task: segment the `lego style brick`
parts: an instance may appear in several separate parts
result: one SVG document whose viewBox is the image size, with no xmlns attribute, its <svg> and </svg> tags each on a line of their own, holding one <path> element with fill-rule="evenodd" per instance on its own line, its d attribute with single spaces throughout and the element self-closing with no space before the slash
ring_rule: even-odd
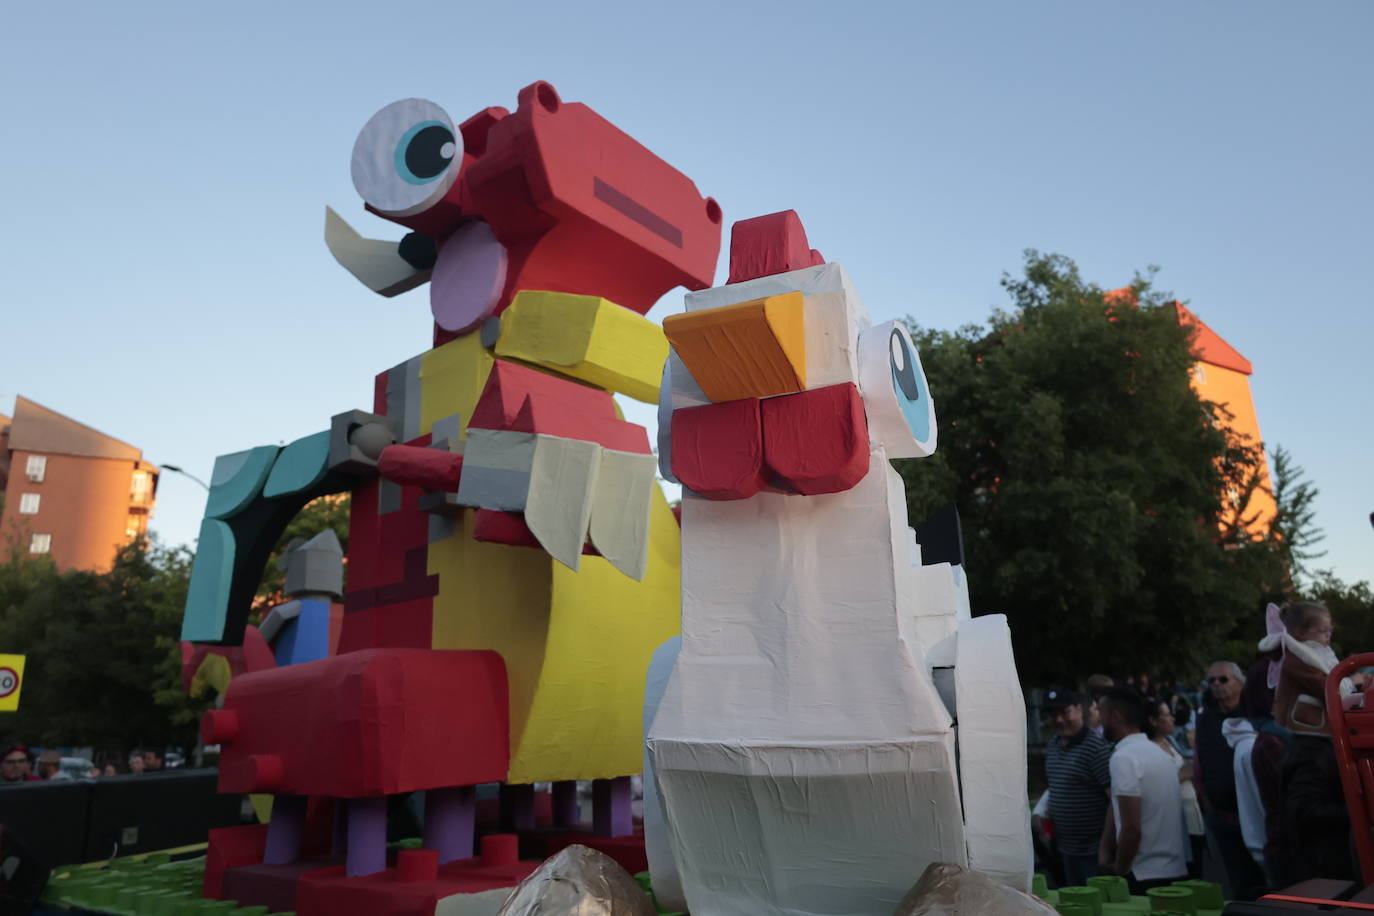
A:
<svg viewBox="0 0 1374 916">
<path fill-rule="evenodd" d="M 767 483 L 763 460 L 763 435 L 759 399 L 751 399 L 680 409 L 672 414 L 672 458 L 674 475 L 684 487 L 705 498 L 715 500 L 743 499 L 758 493 Z"/>
<path fill-rule="evenodd" d="M 600 297 L 543 291 L 521 290 L 500 317 L 500 334 L 494 346 L 498 356 L 549 367 L 563 374 L 650 403 L 656 402 L 662 367 L 669 350 L 663 330 L 651 320 Z"/>
<path fill-rule="evenodd" d="M 505 669 L 500 657 L 492 652 L 448 652 L 406 649 L 371 649 L 234 678 L 221 710 L 211 710 L 201 727 L 208 743 L 222 743 L 219 784 L 221 792 L 263 792 L 355 798 L 504 779 L 509 754 Z M 281 703 L 283 695 L 294 698 L 291 704 Z"/>
<path fill-rule="evenodd" d="M 273 463 L 263 489 L 263 497 L 270 498 L 308 491 L 320 484 L 329 468 L 330 431 L 326 430 L 321 432 L 295 440 L 280 451 Z"/>
<path fill-rule="evenodd" d="M 200 642 L 220 641 L 225 634 L 227 613 L 235 561 L 235 539 L 228 523 L 212 518 L 204 518 L 201 523 L 188 591 L 180 638 L 187 641 Z"/>
<path fill-rule="evenodd" d="M 205 514 L 206 518 L 227 519 L 241 512 L 260 494 L 280 449 L 276 446 L 261 446 L 245 451 L 221 456 L 216 459 L 212 473 Z"/>
<path fill-rule="evenodd" d="M 389 446 L 383 450 L 378 462 L 378 470 L 382 477 L 393 483 L 404 486 L 420 486 L 434 491 L 450 492 L 458 490 L 464 462 L 464 455 L 437 449 L 398 444 Z"/>
<path fill-rule="evenodd" d="M 736 222 L 732 227 L 729 264 L 729 285 L 822 264 L 824 260 L 820 253 L 810 248 L 801 220 L 795 211 L 789 210 Z"/>
<path fill-rule="evenodd" d="M 331 653 L 331 636 L 336 627 L 335 620 L 342 612 L 342 606 L 316 599 L 303 599 L 293 602 L 299 611 L 283 625 L 279 636 L 275 641 L 274 652 L 278 666 L 290 665 L 327 658 Z"/>
<path fill-rule="evenodd" d="M 469 430 L 464 452 L 465 470 L 456 497 L 459 504 L 499 512 L 523 512 L 527 503 L 537 437 L 534 433 L 474 428 Z"/>
<path fill-rule="evenodd" d="M 513 363 L 497 359 L 492 367 L 482 394 L 470 416 L 469 429 L 504 429 L 592 441 L 609 448 L 646 454 L 651 453 L 645 428 L 620 419 L 611 396 L 606 392 Z"/>
<path fill-rule="evenodd" d="M 784 394 L 806 389 L 806 348 L 804 298 L 800 292 L 790 292 L 732 305 L 675 314 L 664 319 L 664 333 L 704 393 L 715 403 Z"/>
<path fill-rule="evenodd" d="M 767 468 L 792 490 L 804 495 L 841 492 L 852 487 L 869 471 L 869 438 L 863 403 L 854 384 L 845 384 L 766 399 L 760 405 L 764 447 L 764 460 Z"/>
<path fill-rule="evenodd" d="M 259 824 L 213 829 L 209 831 L 205 870 L 202 888 L 205 898 L 224 899 L 224 876 L 227 869 L 261 862 L 265 851 L 268 829 L 266 824 Z"/>
<path fill-rule="evenodd" d="M 398 441 L 395 430 L 386 416 L 353 409 L 332 417 L 330 430 L 329 469 L 352 476 L 366 477 L 375 475 L 377 460 L 383 448 Z M 379 379 L 379 384 L 385 384 L 385 377 L 389 374 L 384 373 Z"/>
</svg>

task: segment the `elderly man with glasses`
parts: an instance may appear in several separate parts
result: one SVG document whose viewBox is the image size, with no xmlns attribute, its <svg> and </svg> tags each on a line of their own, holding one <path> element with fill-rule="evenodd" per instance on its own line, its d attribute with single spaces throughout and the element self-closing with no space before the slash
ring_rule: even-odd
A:
<svg viewBox="0 0 1374 916">
<path fill-rule="evenodd" d="M 1208 668 L 1206 681 L 1208 689 L 1194 723 L 1194 781 L 1208 831 L 1220 856 L 1232 899 L 1252 899 L 1254 889 L 1264 883 L 1263 875 L 1246 848 L 1241 828 L 1233 765 L 1233 750 L 1222 732 L 1225 720 L 1242 714 L 1241 699 L 1245 672 L 1233 661 L 1217 661 Z"/>
<path fill-rule="evenodd" d="M 34 781 L 38 781 L 39 777 L 32 773 L 32 760 L 28 748 L 22 745 L 14 745 L 5 750 L 0 757 L 0 782 L 12 783 Z"/>
</svg>

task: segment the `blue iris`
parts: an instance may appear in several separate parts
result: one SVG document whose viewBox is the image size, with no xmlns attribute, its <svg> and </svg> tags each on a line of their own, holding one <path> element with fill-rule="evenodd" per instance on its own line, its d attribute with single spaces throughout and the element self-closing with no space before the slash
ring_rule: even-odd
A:
<svg viewBox="0 0 1374 916">
<path fill-rule="evenodd" d="M 439 121 L 430 120 L 416 123 L 402 136 L 395 149 L 394 162 L 396 172 L 406 182 L 416 185 L 426 184 L 437 180 L 449 166 L 456 148 L 454 134 L 448 125 Z"/>
<path fill-rule="evenodd" d="M 893 328 L 889 342 L 889 355 L 893 382 L 903 414 L 909 427 L 917 441 L 926 442 L 930 435 L 930 410 L 927 383 L 916 352 L 898 328 Z"/>
</svg>

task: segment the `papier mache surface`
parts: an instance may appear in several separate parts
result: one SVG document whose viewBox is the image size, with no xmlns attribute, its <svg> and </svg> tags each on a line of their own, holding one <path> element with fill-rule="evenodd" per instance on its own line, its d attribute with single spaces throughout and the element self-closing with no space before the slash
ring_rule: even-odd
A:
<svg viewBox="0 0 1374 916">
<path fill-rule="evenodd" d="M 951 863 L 932 863 L 907 895 L 902 900 L 892 916 L 1035 916 L 1039 914 L 1056 914 L 1056 910 L 1048 904 L 1024 892 L 1007 887 L 978 872 L 965 869 Z"/>
<path fill-rule="evenodd" d="M 575 843 L 549 859 L 520 884 L 497 912 L 497 916 L 656 916 L 655 907 L 646 893 L 624 869 L 607 855 Z"/>
</svg>

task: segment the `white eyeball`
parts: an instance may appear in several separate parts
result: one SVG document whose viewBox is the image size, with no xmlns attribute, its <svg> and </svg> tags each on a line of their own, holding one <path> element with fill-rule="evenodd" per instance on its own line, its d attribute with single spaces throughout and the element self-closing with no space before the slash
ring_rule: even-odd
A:
<svg viewBox="0 0 1374 916">
<path fill-rule="evenodd" d="M 883 445 L 889 458 L 925 457 L 936 451 L 937 425 L 933 403 L 917 350 L 905 326 L 895 320 L 863 330 L 860 334 L 858 348 L 860 383 L 869 425 L 870 438 L 874 443 Z"/>
<path fill-rule="evenodd" d="M 389 104 L 372 116 L 360 133 L 353 148 L 351 170 L 353 183 L 360 196 L 377 211 L 390 216 L 405 217 L 425 211 L 445 195 L 458 177 L 464 149 L 461 134 L 441 107 L 423 99 L 406 99 Z"/>
</svg>

